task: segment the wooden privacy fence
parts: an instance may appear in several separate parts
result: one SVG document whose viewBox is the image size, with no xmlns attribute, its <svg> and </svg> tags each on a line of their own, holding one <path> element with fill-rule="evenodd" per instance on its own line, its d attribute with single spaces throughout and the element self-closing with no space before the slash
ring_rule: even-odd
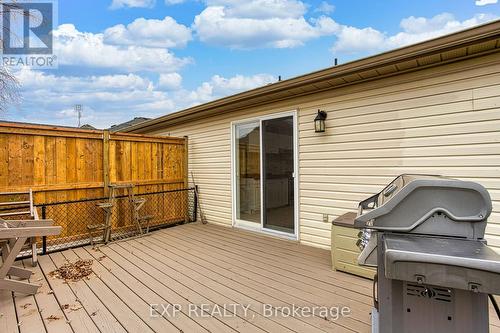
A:
<svg viewBox="0 0 500 333">
<path fill-rule="evenodd" d="M 187 170 L 187 138 L 179 138 L 141 135 L 95 130 L 86 130 L 71 128 L 0 122 L 0 192 L 12 192 L 33 190 L 35 205 L 104 197 L 108 196 L 108 184 L 134 184 L 136 193 L 160 192 L 187 188 L 188 181 Z M 176 212 L 156 212 L 171 217 L 187 214 L 176 205 Z M 74 236 L 68 233 L 67 221 L 55 221 L 65 229 L 60 237 Z M 154 210 L 149 203 L 148 210 Z M 84 213 L 80 219 L 85 219 Z M 164 209 L 169 209 L 167 204 Z"/>
</svg>

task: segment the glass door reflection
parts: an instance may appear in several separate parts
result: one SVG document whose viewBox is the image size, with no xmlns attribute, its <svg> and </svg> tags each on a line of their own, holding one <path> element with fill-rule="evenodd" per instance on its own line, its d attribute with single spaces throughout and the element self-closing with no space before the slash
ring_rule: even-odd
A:
<svg viewBox="0 0 500 333">
<path fill-rule="evenodd" d="M 258 121 L 257 123 L 237 125 L 235 129 L 236 163 L 235 167 L 236 173 L 236 218 L 239 220 L 261 224 L 261 199 L 260 152 L 260 127 Z"/>
</svg>

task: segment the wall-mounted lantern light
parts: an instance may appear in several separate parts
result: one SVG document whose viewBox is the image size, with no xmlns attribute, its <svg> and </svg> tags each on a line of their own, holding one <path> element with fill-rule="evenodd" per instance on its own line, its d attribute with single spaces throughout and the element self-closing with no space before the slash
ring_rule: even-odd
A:
<svg viewBox="0 0 500 333">
<path fill-rule="evenodd" d="M 316 133 L 320 133 L 325 132 L 325 121 L 327 117 L 327 113 L 324 111 L 318 110 L 318 113 L 315 119 L 314 120 L 315 131 Z"/>
</svg>

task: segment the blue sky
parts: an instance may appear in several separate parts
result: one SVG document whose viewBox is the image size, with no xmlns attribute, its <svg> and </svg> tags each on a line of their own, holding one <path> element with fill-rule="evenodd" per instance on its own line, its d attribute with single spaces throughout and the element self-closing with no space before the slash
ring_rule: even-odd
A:
<svg viewBox="0 0 500 333">
<path fill-rule="evenodd" d="M 77 119 L 73 108 L 75 104 L 83 104 L 83 122 L 102 128 L 131 119 L 135 116 L 155 117 L 224 96 L 276 81 L 279 75 L 288 78 L 333 65 L 335 56 L 342 63 L 466 28 L 496 19 L 500 16 L 500 5 L 497 0 L 421 0 L 417 1 L 301 0 L 93 0 L 80 1 L 59 0 L 57 26 L 54 32 L 55 53 L 59 60 L 59 69 L 43 70 L 24 68 L 13 71 L 21 83 L 22 101 L 3 115 L 3 119 L 75 126 Z"/>
</svg>

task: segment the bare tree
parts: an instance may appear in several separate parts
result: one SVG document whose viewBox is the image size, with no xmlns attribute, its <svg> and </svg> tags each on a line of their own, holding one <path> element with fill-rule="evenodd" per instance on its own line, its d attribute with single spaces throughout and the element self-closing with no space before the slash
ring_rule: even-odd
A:
<svg viewBox="0 0 500 333">
<path fill-rule="evenodd" d="M 8 69 L 3 66 L 0 69 L 0 118 L 8 107 L 10 105 L 18 103 L 20 100 L 19 87 L 19 83 L 17 79 L 10 73 Z"/>
<path fill-rule="evenodd" d="M 0 66 L 0 116 L 5 113 L 9 105 L 15 104 L 20 101 L 19 87 L 20 89 L 19 81 L 15 77 L 3 63 L 3 60 Z M 6 2 L 5 0 L 0 0 L 0 17 L 4 16 L 3 15 L 4 11 L 15 9 L 21 8 L 13 1 Z M 2 37 L 6 34 L 11 33 L 7 28 L 2 25 L 1 26 L 3 33 Z M 0 38 L 0 47 L 3 51 L 4 47 L 4 41 Z M 21 15 L 27 15 L 25 12 Z"/>
</svg>

